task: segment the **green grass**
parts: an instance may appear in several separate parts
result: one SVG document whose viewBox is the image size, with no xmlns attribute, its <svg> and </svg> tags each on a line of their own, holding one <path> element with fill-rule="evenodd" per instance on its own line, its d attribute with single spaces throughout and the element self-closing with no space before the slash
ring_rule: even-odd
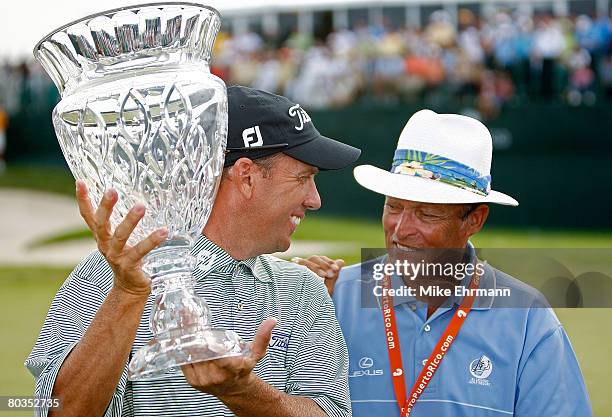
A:
<svg viewBox="0 0 612 417">
<path fill-rule="evenodd" d="M 58 243 L 77 240 L 88 239 L 93 239 L 93 235 L 88 228 L 79 228 L 75 229 L 67 230 L 61 233 L 52 235 L 45 237 L 33 242 L 28 246 L 31 248 L 37 248 Z"/>
<path fill-rule="evenodd" d="M 0 396 L 32 395 L 33 389 L 33 378 L 22 364 L 34 344 L 54 295 L 71 269 L 63 268 L 25 267 L 0 267 L 0 326 L 3 342 L 0 348 L 0 354 L 3 370 L 0 374 Z M 0 412 L 1 417 L 32 415 L 31 412 Z"/>
<path fill-rule="evenodd" d="M 491 248 L 612 248 L 612 231 L 563 230 L 529 230 L 494 228 L 488 228 L 486 227 L 472 239 L 473 242 L 476 247 Z"/>
<path fill-rule="evenodd" d="M 612 368 L 610 357 L 609 347 L 612 343 L 612 335 L 606 329 L 612 321 L 612 309 L 555 309 L 556 313 L 567 332 L 577 355 L 580 366 L 585 379 L 595 417 L 612 417 L 612 399 L 608 382 Z"/>
<path fill-rule="evenodd" d="M 74 196 L 75 192 L 75 181 L 68 169 L 60 166 L 21 165 L 9 164 L 3 175 L 0 175 L 0 188 L 15 188 L 42 191 L 57 193 L 70 196 Z"/>
<path fill-rule="evenodd" d="M 385 244 L 380 223 L 361 219 L 351 219 L 327 217 L 312 213 L 308 213 L 297 229 L 292 238 L 302 240 L 341 241 L 347 241 L 358 242 L 361 247 L 380 247 Z"/>
</svg>

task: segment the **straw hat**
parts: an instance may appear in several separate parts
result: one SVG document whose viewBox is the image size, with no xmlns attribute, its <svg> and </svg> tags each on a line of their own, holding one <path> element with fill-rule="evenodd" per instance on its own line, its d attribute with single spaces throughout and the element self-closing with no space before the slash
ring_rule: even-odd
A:
<svg viewBox="0 0 612 417">
<path fill-rule="evenodd" d="M 487 128 L 478 120 L 465 116 L 454 114 L 438 114 L 430 110 L 421 110 L 413 115 L 406 124 L 399 138 L 391 170 L 387 171 L 371 165 L 362 165 L 354 168 L 354 176 L 358 183 L 368 189 L 384 195 L 406 200 L 431 203 L 495 203 L 504 205 L 517 206 L 518 202 L 513 198 L 500 192 L 491 190 L 491 178 L 490 171 L 492 155 L 492 138 Z"/>
</svg>

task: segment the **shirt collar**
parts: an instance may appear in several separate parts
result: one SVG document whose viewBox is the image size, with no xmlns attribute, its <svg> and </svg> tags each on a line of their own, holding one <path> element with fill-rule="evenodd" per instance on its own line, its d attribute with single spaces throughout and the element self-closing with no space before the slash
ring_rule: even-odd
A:
<svg viewBox="0 0 612 417">
<path fill-rule="evenodd" d="M 483 263 L 484 267 L 484 272 L 478 288 L 483 289 L 496 289 L 496 280 L 495 273 L 492 267 L 486 263 Z M 474 301 L 471 309 L 478 310 L 486 310 L 490 309 L 494 301 L 494 296 L 477 296 Z M 422 303 L 414 297 L 407 295 L 403 296 L 395 296 L 393 300 L 394 307 L 404 303 L 413 304 L 417 304 Z M 443 307 L 437 309 L 443 311 L 448 310 L 456 305 L 460 305 L 463 297 L 453 294 L 450 299 L 444 302 Z M 469 254 L 471 263 L 482 262 L 478 260 L 475 249 L 472 243 L 468 241 L 467 247 Z M 402 279 L 395 275 L 391 277 L 391 288 L 398 289 L 405 285 Z M 461 280 L 461 285 L 468 288 L 472 278 L 471 276 Z M 381 260 L 385 263 L 386 256 Z"/>
<path fill-rule="evenodd" d="M 469 253 L 470 263 L 475 265 L 480 262 L 484 267 L 484 271 L 478 287 L 480 289 L 495 289 L 496 283 L 495 275 L 493 269 L 487 264 L 479 260 L 474 247 L 472 243 L 468 240 L 467 249 Z M 477 310 L 486 310 L 490 309 L 493 303 L 494 296 L 477 296 L 474 300 L 474 302 L 471 308 Z M 453 294 L 452 299 L 452 305 L 460 305 L 464 297 L 458 296 Z M 461 285 L 466 288 L 468 288 L 472 279 L 472 275 L 462 280 Z"/>
<path fill-rule="evenodd" d="M 198 277 L 203 278 L 213 271 L 225 274 L 229 279 L 239 265 L 244 265 L 250 270 L 254 277 L 263 282 L 271 282 L 271 275 L 266 269 L 262 263 L 261 256 L 257 256 L 240 261 L 233 258 L 222 248 L 204 235 L 201 235 L 196 242 L 191 251 L 192 255 L 197 259 L 196 269 L 199 270 Z"/>
</svg>

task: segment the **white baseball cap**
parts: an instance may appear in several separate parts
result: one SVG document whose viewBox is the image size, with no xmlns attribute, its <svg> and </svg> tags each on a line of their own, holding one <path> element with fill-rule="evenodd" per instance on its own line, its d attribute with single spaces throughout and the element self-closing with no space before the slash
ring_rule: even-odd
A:
<svg viewBox="0 0 612 417">
<path fill-rule="evenodd" d="M 491 190 L 491 178 L 490 171 L 492 155 L 492 138 L 487 128 L 478 120 L 465 116 L 454 114 L 438 114 L 430 110 L 421 110 L 413 115 L 406 124 L 399 138 L 391 170 L 387 171 L 371 165 L 359 165 L 353 170 L 356 181 L 365 188 L 384 195 L 406 200 L 430 203 L 495 203 L 504 205 L 517 206 L 518 202 L 513 198 L 500 192 Z"/>
</svg>

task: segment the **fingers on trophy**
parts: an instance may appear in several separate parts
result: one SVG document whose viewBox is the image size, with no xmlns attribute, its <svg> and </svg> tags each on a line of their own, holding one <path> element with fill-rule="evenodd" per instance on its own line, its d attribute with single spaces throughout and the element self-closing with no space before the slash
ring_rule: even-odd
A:
<svg viewBox="0 0 612 417">
<path fill-rule="evenodd" d="M 144 216 L 146 211 L 144 203 L 136 203 L 113 231 L 110 222 L 111 213 L 118 199 L 117 191 L 113 189 L 106 190 L 98 207 L 95 211 L 89 198 L 86 184 L 82 180 L 77 180 L 76 185 L 77 200 L 80 213 L 95 238 L 99 250 L 104 256 L 115 273 L 115 285 L 122 290 L 133 295 L 148 295 L 151 287 L 151 281 L 142 270 L 142 259 L 162 243 L 168 237 L 168 229 L 164 227 L 152 232 L 144 239 L 132 246 L 128 245 L 127 242 L 132 233 Z"/>
</svg>

